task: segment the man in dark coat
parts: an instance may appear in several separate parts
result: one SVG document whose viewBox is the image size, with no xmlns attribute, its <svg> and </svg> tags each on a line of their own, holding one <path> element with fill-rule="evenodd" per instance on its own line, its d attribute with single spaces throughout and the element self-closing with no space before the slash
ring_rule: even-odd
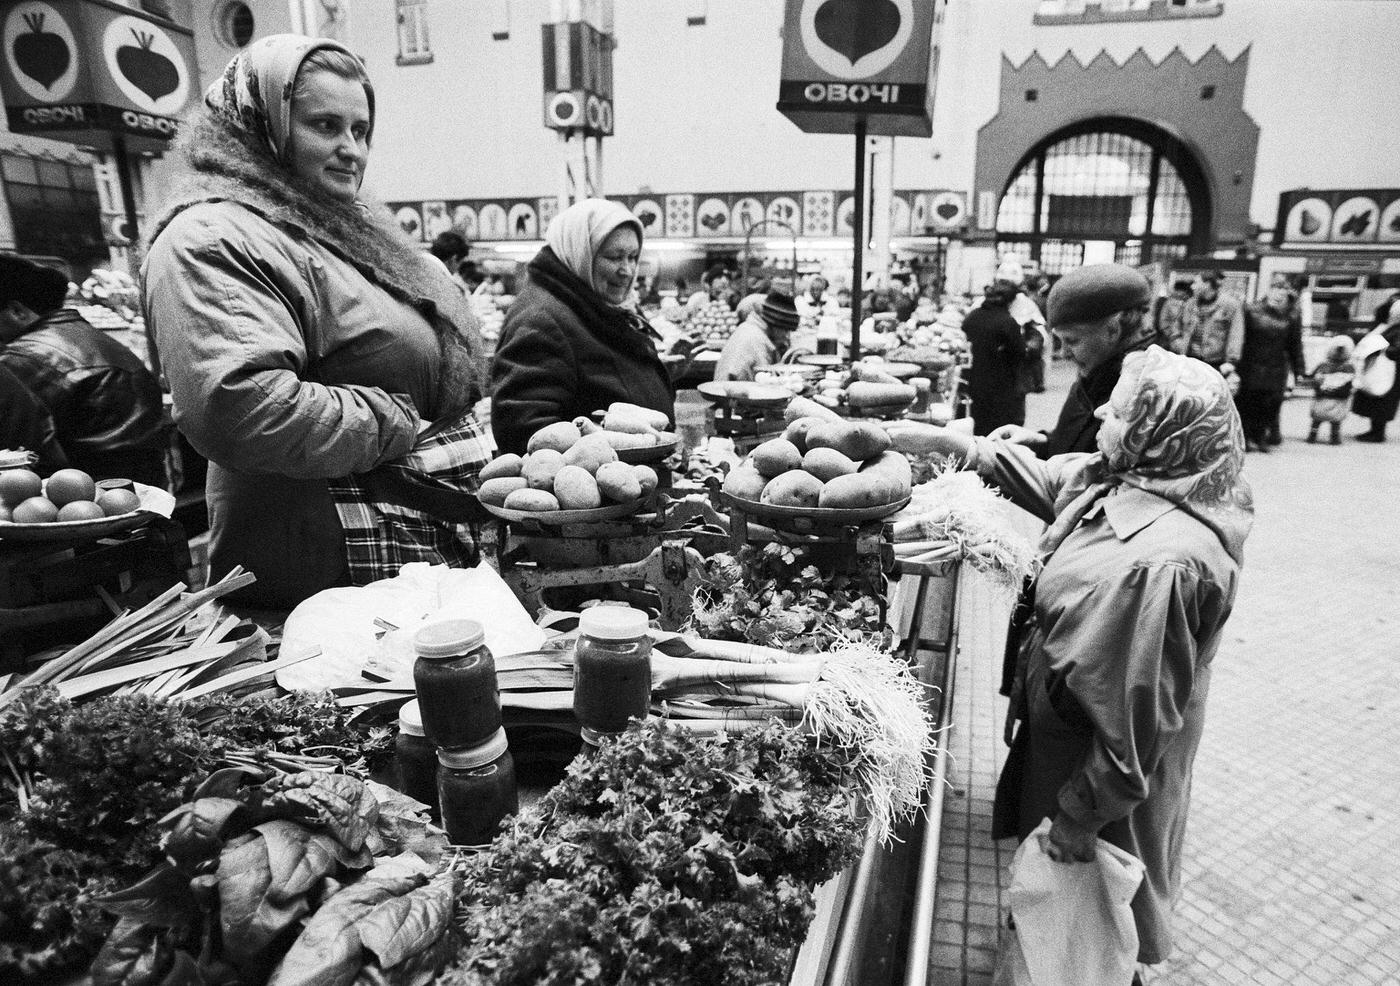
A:
<svg viewBox="0 0 1400 986">
<path fill-rule="evenodd" d="M 76 311 L 62 307 L 69 283 L 61 272 L 8 255 L 0 260 L 0 363 L 12 371 L 48 408 L 70 465 L 99 478 L 126 478 L 151 485 L 166 487 L 165 454 L 168 433 L 164 424 L 161 391 L 156 378 L 132 352 L 85 321 Z"/>
<path fill-rule="evenodd" d="M 988 288 L 983 303 L 967 315 L 962 328 L 969 341 L 972 361 L 967 378 L 975 435 L 988 435 L 1005 425 L 1023 425 L 1025 418 L 1025 395 L 1019 384 L 1019 373 L 1026 349 L 1021 327 L 1009 313 L 1008 307 L 1018 290 L 1015 284 L 998 279 Z"/>
<path fill-rule="evenodd" d="M 52 418 L 47 409 L 13 372 L 0 365 L 0 450 L 26 450 L 39 456 L 35 466 L 42 475 L 68 465 L 66 456 L 58 442 Z"/>
<path fill-rule="evenodd" d="M 1061 344 L 1063 353 L 1077 365 L 1079 372 L 1052 432 L 1035 432 L 1015 424 L 998 429 L 991 436 L 1033 447 L 1040 458 L 1071 452 L 1094 452 L 1100 423 L 1093 412 L 1107 401 L 1119 377 L 1123 360 L 1127 353 L 1148 348 L 1152 343 L 1156 332 L 1147 314 L 1152 302 L 1151 285 L 1133 268 L 1115 264 L 1082 266 L 1061 278 L 1050 291 L 1046 308 L 1050 329 Z"/>
<path fill-rule="evenodd" d="M 1241 385 L 1236 400 L 1249 450 L 1263 452 L 1270 451 L 1270 435 L 1282 405 L 1290 367 L 1298 380 L 1306 375 L 1302 345 L 1301 323 L 1294 306 L 1291 291 L 1286 285 L 1271 287 L 1264 299 L 1245 307 L 1245 334 L 1239 370 Z"/>
</svg>

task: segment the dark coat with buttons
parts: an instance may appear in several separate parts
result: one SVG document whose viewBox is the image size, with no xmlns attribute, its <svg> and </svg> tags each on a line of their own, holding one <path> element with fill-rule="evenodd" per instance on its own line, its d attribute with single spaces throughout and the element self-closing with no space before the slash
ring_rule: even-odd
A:
<svg viewBox="0 0 1400 986">
<path fill-rule="evenodd" d="M 491 426 L 500 452 L 524 453 L 529 436 L 546 425 L 588 415 L 619 400 L 657 410 L 674 420 L 674 387 L 641 317 L 628 309 L 612 305 L 564 265 L 546 245 L 529 264 L 528 281 L 507 313 L 491 368 Z"/>
</svg>

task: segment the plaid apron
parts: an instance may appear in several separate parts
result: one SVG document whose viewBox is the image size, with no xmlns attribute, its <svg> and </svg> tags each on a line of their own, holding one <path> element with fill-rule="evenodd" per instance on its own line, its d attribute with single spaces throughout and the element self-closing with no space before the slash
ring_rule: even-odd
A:
<svg viewBox="0 0 1400 986">
<path fill-rule="evenodd" d="M 412 452 L 369 473 L 335 479 L 327 483 L 343 528 L 351 583 L 358 586 L 398 575 L 401 566 L 412 561 L 471 568 L 479 561 L 478 525 L 483 516 L 476 498 L 479 471 L 491 458 L 489 441 L 470 412 L 452 424 L 423 432 Z"/>
</svg>

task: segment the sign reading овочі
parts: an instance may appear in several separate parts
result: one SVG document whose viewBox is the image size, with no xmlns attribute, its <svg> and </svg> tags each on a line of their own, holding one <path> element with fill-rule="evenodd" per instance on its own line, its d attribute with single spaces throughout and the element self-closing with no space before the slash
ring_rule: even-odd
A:
<svg viewBox="0 0 1400 986">
<path fill-rule="evenodd" d="M 131 149 L 162 151 L 178 130 L 177 118 L 198 88 L 192 32 L 170 21 L 106 0 L 0 0 L 0 88 L 3 92 L 9 128 L 14 133 L 32 133 L 109 151 L 112 133 L 125 134 Z"/>
<path fill-rule="evenodd" d="M 783 54 L 778 109 L 805 132 L 851 133 L 856 117 L 865 117 L 869 134 L 926 137 L 931 134 L 934 10 L 934 0 L 786 0 Z"/>
</svg>

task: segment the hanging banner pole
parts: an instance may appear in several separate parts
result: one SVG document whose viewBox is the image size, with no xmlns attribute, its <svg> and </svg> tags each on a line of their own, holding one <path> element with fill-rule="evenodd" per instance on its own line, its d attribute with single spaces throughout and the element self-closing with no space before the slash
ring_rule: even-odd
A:
<svg viewBox="0 0 1400 986">
<path fill-rule="evenodd" d="M 851 336 L 850 357 L 853 362 L 860 360 L 860 330 L 862 318 L 864 273 L 863 269 L 865 238 L 865 206 L 867 121 L 865 115 L 858 115 L 854 121 L 855 144 L 854 206 L 853 219 L 853 270 L 851 294 Z"/>
</svg>

